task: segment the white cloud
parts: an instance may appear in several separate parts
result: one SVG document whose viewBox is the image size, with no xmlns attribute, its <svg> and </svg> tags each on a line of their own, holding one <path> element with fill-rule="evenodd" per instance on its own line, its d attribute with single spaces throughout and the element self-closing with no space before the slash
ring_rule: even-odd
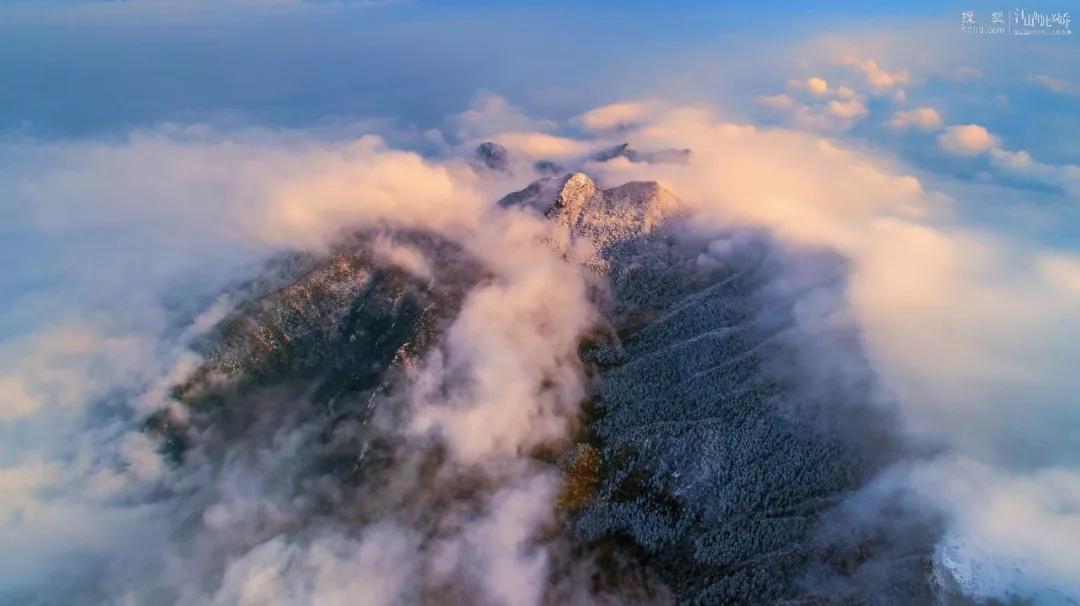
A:
<svg viewBox="0 0 1080 606">
<path fill-rule="evenodd" d="M 837 96 L 842 99 L 851 99 L 856 98 L 859 96 L 857 92 L 851 88 L 846 86 L 840 86 L 836 91 Z"/>
<path fill-rule="evenodd" d="M 653 109 L 653 103 L 633 101 L 612 104 L 593 109 L 578 116 L 575 121 L 580 124 L 586 129 L 592 131 L 601 131 L 622 129 L 635 125 L 648 115 Z"/>
<path fill-rule="evenodd" d="M 873 59 L 866 59 L 860 60 L 849 57 L 842 60 L 842 63 L 863 74 L 868 85 L 879 92 L 896 87 L 907 85 L 910 81 L 910 76 L 908 70 L 900 70 L 891 72 L 883 68 Z"/>
<path fill-rule="evenodd" d="M 1036 84 L 1052 92 L 1061 93 L 1070 92 L 1073 88 L 1069 81 L 1061 78 L 1057 78 L 1042 74 L 1037 75 L 1032 75 L 1028 77 L 1028 81 Z"/>
<path fill-rule="evenodd" d="M 970 66 L 962 66 L 953 70 L 952 74 L 955 79 L 961 81 L 969 81 L 981 79 L 983 77 L 983 73 L 980 69 Z"/>
<path fill-rule="evenodd" d="M 998 147 L 994 147 L 989 150 L 989 154 L 993 162 L 998 165 L 1021 170 L 1033 166 L 1033 160 L 1029 153 L 1023 150 L 1015 151 L 1006 150 Z"/>
<path fill-rule="evenodd" d="M 0 421 L 8 421 L 22 417 L 28 416 L 42 409 L 43 405 L 39 398 L 31 394 L 20 377 L 11 374 L 0 378 Z"/>
<path fill-rule="evenodd" d="M 373 251 L 380 260 L 389 264 L 403 269 L 413 275 L 425 279 L 431 279 L 433 276 L 430 265 L 421 252 L 415 248 L 396 242 L 390 237 L 384 235 L 377 238 L 373 246 Z"/>
<path fill-rule="evenodd" d="M 1071 164 L 1051 165 L 1036 161 L 1029 152 L 1022 150 L 1011 150 L 1004 148 L 1000 139 L 981 125 L 971 124 L 947 127 L 938 137 L 938 143 L 940 148 L 952 154 L 969 157 L 974 157 L 986 154 L 991 165 L 1004 174 L 1030 180 L 1060 188 L 1070 195 L 1076 196 L 1080 191 L 1080 168 Z"/>
<path fill-rule="evenodd" d="M 570 138 L 536 132 L 505 132 L 494 136 L 493 140 L 513 152 L 535 159 L 560 159 L 577 157 L 587 153 L 591 148 L 588 143 Z"/>
<path fill-rule="evenodd" d="M 826 94 L 828 92 L 829 88 L 827 81 L 818 77 L 812 77 L 807 79 L 805 84 L 808 91 L 812 94 L 819 96 Z"/>
<path fill-rule="evenodd" d="M 577 339 L 594 321 L 580 269 L 553 255 L 543 236 L 549 225 L 522 215 L 509 220 L 492 218 L 479 236 L 470 239 L 470 248 L 489 264 L 499 278 L 471 292 L 454 324 L 448 330 L 446 351 L 430 359 L 417 383 L 416 408 L 411 431 L 421 434 L 433 431 L 445 439 L 453 455 L 466 463 L 475 464 L 494 457 L 512 457 L 566 436 L 576 419 L 578 405 L 585 393 L 576 358 Z M 454 368 L 470 369 L 464 389 L 444 384 Z"/>
<path fill-rule="evenodd" d="M 796 107 L 798 104 L 793 98 L 785 94 L 780 94 L 776 95 L 759 96 L 758 101 L 761 105 L 775 109 L 790 109 Z"/>
<path fill-rule="evenodd" d="M 939 146 L 944 150 L 958 155 L 969 156 L 978 155 L 998 146 L 998 139 L 983 126 L 975 124 L 955 126 L 947 127 L 944 132 L 938 138 Z"/>
<path fill-rule="evenodd" d="M 529 117 L 518 108 L 510 104 L 503 96 L 484 91 L 477 94 L 468 110 L 449 119 L 448 123 L 452 134 L 464 140 L 486 139 L 495 134 L 512 130 L 525 131 L 544 131 L 553 127 L 554 123 L 543 120 L 535 120 Z"/>
<path fill-rule="evenodd" d="M 951 526 L 949 534 L 939 549 L 941 560 L 953 572 L 968 595 L 980 598 L 1015 595 L 1033 598 L 1039 603 L 1066 603 L 1080 591 L 1080 583 L 1073 574 L 1080 564 L 1080 549 L 1073 538 L 1080 535 L 1080 474 L 1072 469 L 1054 468 L 1023 474 L 996 468 L 965 457 L 949 457 L 913 471 L 911 482 L 917 491 L 947 511 Z"/>
<path fill-rule="evenodd" d="M 1038 268 L 1043 275 L 1050 283 L 1063 290 L 1073 294 L 1080 295 L 1080 255 L 1053 254 L 1043 257 L 1038 262 Z"/>
<path fill-rule="evenodd" d="M 72 414 L 82 414 L 88 400 L 103 394 L 117 382 L 127 378 L 143 367 L 142 358 L 150 353 L 149 342 L 136 336 L 114 336 L 103 334 L 88 327 L 71 324 L 9 341 L 0 348 L 0 415 L 0 421 L 11 421 L 37 414 L 50 414 L 59 418 Z"/>
<path fill-rule="evenodd" d="M 868 110 L 862 102 L 856 99 L 845 101 L 830 101 L 827 106 L 829 113 L 842 119 L 849 120 L 854 120 L 863 118 L 868 114 Z"/>
<path fill-rule="evenodd" d="M 374 526 L 365 530 L 358 542 L 337 534 L 325 534 L 305 544 L 296 543 L 283 536 L 275 537 L 231 562 L 225 572 L 221 587 L 214 595 L 211 603 L 223 605 L 258 605 L 272 603 L 342 606 L 360 603 L 377 605 L 392 604 L 411 593 L 412 580 L 419 571 L 415 570 L 414 558 L 418 549 L 418 537 L 412 537 L 406 530 L 391 526 Z"/>
<path fill-rule="evenodd" d="M 771 96 L 759 96 L 757 100 L 760 105 L 786 116 L 793 125 L 809 130 L 828 132 L 839 132 L 849 129 L 869 113 L 862 98 L 856 96 L 839 100 L 830 100 L 822 104 L 803 104 L 785 93 Z"/>
<path fill-rule="evenodd" d="M 940 115 L 935 109 L 927 107 L 921 107 L 896 112 L 888 122 L 891 127 L 897 130 L 903 130 L 910 127 L 914 127 L 924 131 L 931 131 L 939 129 L 943 123 Z"/>
</svg>

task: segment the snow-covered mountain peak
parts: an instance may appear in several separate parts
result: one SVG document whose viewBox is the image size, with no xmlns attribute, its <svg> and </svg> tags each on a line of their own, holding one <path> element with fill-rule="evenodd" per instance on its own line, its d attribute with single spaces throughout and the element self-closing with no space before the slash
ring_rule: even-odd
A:
<svg viewBox="0 0 1080 606">
<path fill-rule="evenodd" d="M 504 197 L 500 202 L 501 206 L 530 208 L 539 212 L 558 225 L 566 228 L 572 237 L 585 237 L 601 249 L 634 236 L 644 235 L 654 230 L 667 219 L 677 214 L 680 209 L 678 197 L 655 182 L 634 181 L 609 189 L 601 189 L 586 173 L 576 172 L 559 179 L 549 177 L 535 181 L 524 189 Z"/>
</svg>

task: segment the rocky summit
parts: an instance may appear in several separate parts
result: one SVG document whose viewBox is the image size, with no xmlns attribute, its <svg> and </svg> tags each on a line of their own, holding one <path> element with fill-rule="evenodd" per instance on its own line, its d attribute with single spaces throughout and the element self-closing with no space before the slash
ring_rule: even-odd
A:
<svg viewBox="0 0 1080 606">
<path fill-rule="evenodd" d="M 547 177 L 534 182 L 524 189 L 505 196 L 498 204 L 503 207 L 519 207 L 539 212 L 560 228 L 564 246 L 579 240 L 585 241 L 599 253 L 608 250 L 608 254 L 595 254 L 585 264 L 606 273 L 612 260 L 612 248 L 619 244 L 630 245 L 680 214 L 680 205 L 675 195 L 654 182 L 634 181 L 609 189 L 601 189 L 585 173 L 575 172 L 560 178 Z"/>
</svg>

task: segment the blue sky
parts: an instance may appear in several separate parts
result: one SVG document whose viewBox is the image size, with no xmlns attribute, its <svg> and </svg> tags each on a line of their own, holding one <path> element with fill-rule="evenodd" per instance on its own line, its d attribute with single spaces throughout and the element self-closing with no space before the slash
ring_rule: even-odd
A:
<svg viewBox="0 0 1080 606">
<path fill-rule="evenodd" d="M 606 101 L 650 90 L 660 78 L 678 75 L 700 77 L 697 63 L 744 63 L 753 56 L 750 72 L 763 70 L 762 51 L 829 34 L 900 36 L 938 46 L 944 41 L 930 32 L 955 30 L 961 7 L 990 11 L 992 4 L 921 2 L 863 8 L 840 2 L 816 3 L 813 9 L 794 9 L 782 3 L 681 3 L 678 11 L 662 3 L 486 3 L 416 2 L 369 6 L 359 3 L 34 2 L 0 5 L 0 64 L 6 79 L 0 95 L 0 127 L 50 135 L 106 132 L 162 121 L 240 120 L 283 125 L 306 124 L 320 120 L 388 115 L 429 127 L 448 112 L 461 110 L 478 88 L 497 91 L 528 107 L 563 116 Z M 983 54 L 996 64 L 1034 59 L 1033 45 L 1062 50 L 1076 48 L 1073 40 L 1040 45 L 1027 41 L 995 41 L 994 48 L 979 49 L 976 40 L 951 36 L 948 53 Z M 725 71 L 739 71 L 737 66 L 720 65 Z"/>
</svg>

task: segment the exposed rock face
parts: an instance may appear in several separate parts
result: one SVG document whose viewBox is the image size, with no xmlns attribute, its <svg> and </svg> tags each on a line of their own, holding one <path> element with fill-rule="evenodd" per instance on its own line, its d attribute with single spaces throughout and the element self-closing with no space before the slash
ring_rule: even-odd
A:
<svg viewBox="0 0 1080 606">
<path fill-rule="evenodd" d="M 622 157 L 632 161 L 636 161 L 638 154 L 637 150 L 633 148 L 627 143 L 622 143 L 611 148 L 599 151 L 592 155 L 591 159 L 600 162 L 604 162 L 618 157 Z"/>
<path fill-rule="evenodd" d="M 534 163 L 534 170 L 539 174 L 548 176 L 557 175 L 563 171 L 563 167 L 555 162 L 547 160 L 540 160 Z"/>
<path fill-rule="evenodd" d="M 632 147 L 627 143 L 622 143 L 611 148 L 597 152 L 590 157 L 591 161 L 604 162 L 617 158 L 624 158 L 633 163 L 653 163 L 684 164 L 690 161 L 691 149 L 667 149 L 649 152 L 642 152 Z"/>
<path fill-rule="evenodd" d="M 483 142 L 475 150 L 475 157 L 486 167 L 494 170 L 505 171 L 510 171 L 510 156 L 508 150 L 503 146 L 493 142 Z"/>
<path fill-rule="evenodd" d="M 684 164 L 689 163 L 692 151 L 686 147 L 682 149 L 668 149 L 651 152 L 645 155 L 643 161 L 656 164 Z"/>
<path fill-rule="evenodd" d="M 582 173 L 573 173 L 566 178 L 546 213 L 556 224 L 566 227 L 574 236 L 586 238 L 602 249 L 635 236 L 651 232 L 666 219 L 678 212 L 678 201 L 675 196 L 654 182 L 632 182 L 606 190 L 599 190 L 589 177 Z"/>
<path fill-rule="evenodd" d="M 679 202 L 674 195 L 654 182 L 630 182 L 614 188 L 602 190 L 584 173 L 576 172 L 560 179 L 546 178 L 536 181 L 523 190 L 507 195 L 499 203 L 503 207 L 517 206 L 532 209 L 542 214 L 562 228 L 566 241 L 559 243 L 566 246 L 571 240 L 584 239 L 597 249 L 598 254 L 585 263 L 594 269 L 606 274 L 612 256 L 598 253 L 620 243 L 632 244 L 637 237 L 650 233 L 667 220 L 679 214 Z"/>
</svg>

